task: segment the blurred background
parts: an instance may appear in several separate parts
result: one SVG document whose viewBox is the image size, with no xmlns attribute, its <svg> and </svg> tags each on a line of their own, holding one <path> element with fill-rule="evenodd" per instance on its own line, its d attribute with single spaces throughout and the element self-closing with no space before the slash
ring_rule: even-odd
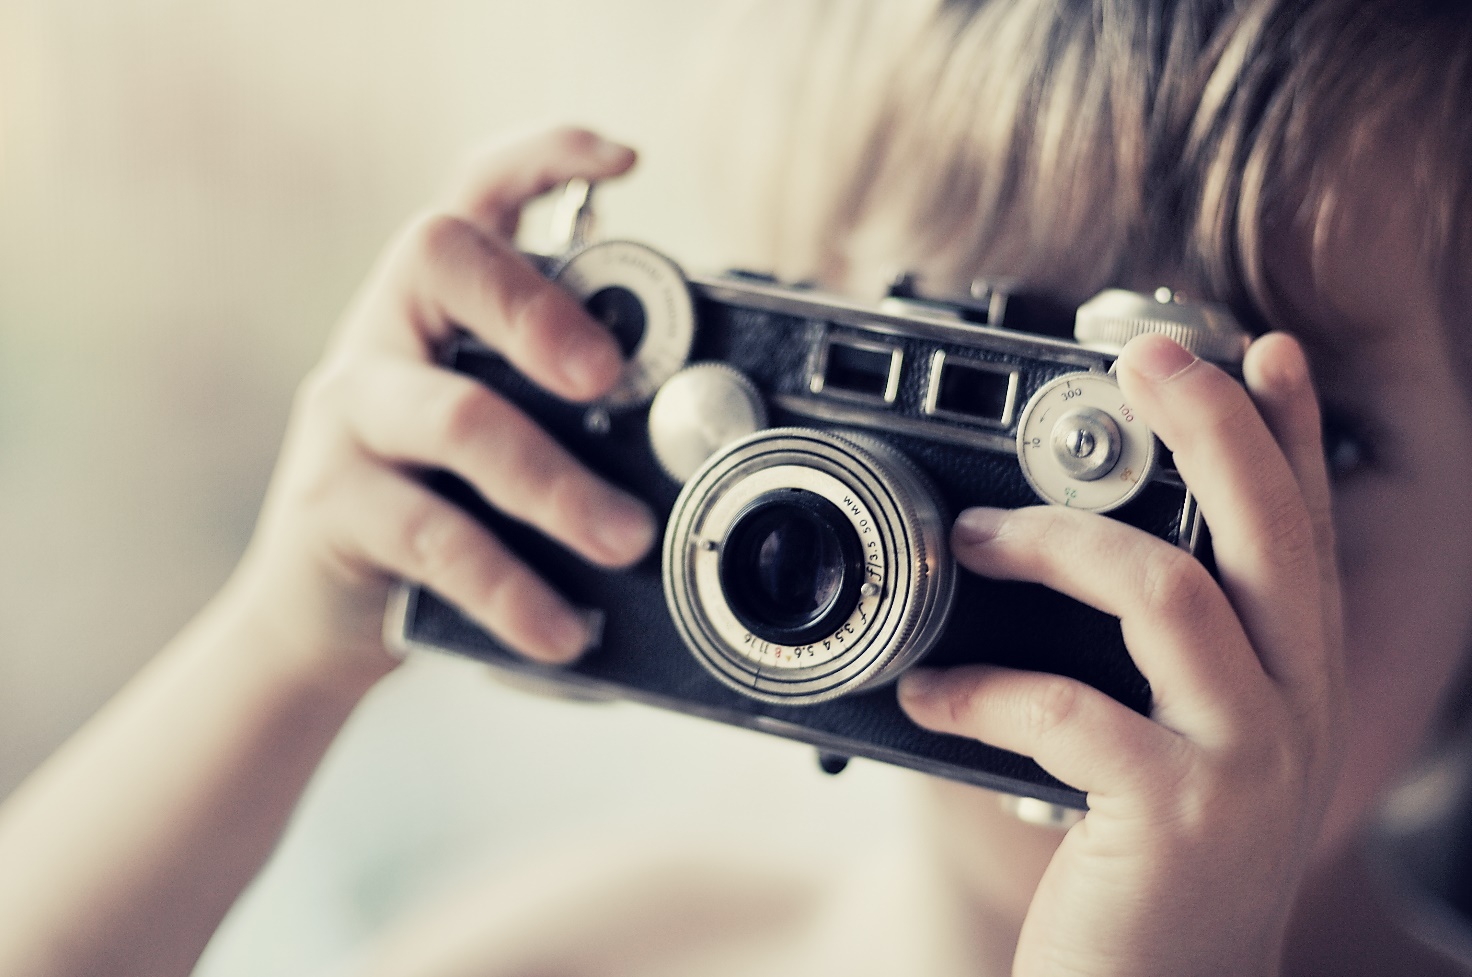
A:
<svg viewBox="0 0 1472 977">
<path fill-rule="evenodd" d="M 690 59 L 701 59 L 714 5 L 662 0 L 625 4 L 570 0 L 0 0 L 0 797 L 8 792 L 149 658 L 223 581 L 248 539 L 297 382 L 316 358 L 337 315 L 389 234 L 441 190 L 460 158 L 490 135 L 557 122 L 586 123 L 642 149 L 639 170 L 601 198 L 604 231 L 647 240 L 694 269 L 720 265 L 722 254 L 705 228 L 701 201 L 709 194 L 691 163 L 689 123 L 705 114 L 683 98 Z M 699 810 L 752 811 L 767 805 L 842 805 L 855 832 L 894 804 L 896 773 L 861 764 L 834 782 L 820 779 L 807 749 L 631 707 L 578 707 L 510 694 L 465 661 L 414 660 L 369 697 L 328 759 L 277 858 L 210 948 L 199 974 L 319 973 L 387 921 L 466 873 L 493 869 L 591 824 L 680 820 Z"/>
</svg>

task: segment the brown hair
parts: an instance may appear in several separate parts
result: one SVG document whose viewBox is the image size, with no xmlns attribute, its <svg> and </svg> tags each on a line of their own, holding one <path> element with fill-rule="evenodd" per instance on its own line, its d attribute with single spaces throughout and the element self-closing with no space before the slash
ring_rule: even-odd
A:
<svg viewBox="0 0 1472 977">
<path fill-rule="evenodd" d="M 785 277 L 874 286 L 890 271 L 922 269 L 948 289 L 979 275 L 1023 280 L 1079 299 L 1106 285 L 1153 286 L 1163 273 L 1197 296 L 1228 301 L 1258 324 L 1281 324 L 1284 317 L 1264 243 L 1295 228 L 1307 241 L 1312 270 L 1339 214 L 1343 181 L 1358 158 L 1392 147 L 1409 161 L 1407 189 L 1425 218 L 1420 246 L 1441 284 L 1452 318 L 1465 319 L 1472 201 L 1468 167 L 1472 149 L 1472 20 L 1460 3 L 1431 0 L 1177 0 L 813 0 L 780 3 L 749 15 L 764 31 L 740 51 L 742 78 L 764 77 L 771 99 L 744 88 L 734 141 L 748 151 L 725 154 L 719 178 L 745 206 L 746 263 L 763 262 Z"/>
</svg>

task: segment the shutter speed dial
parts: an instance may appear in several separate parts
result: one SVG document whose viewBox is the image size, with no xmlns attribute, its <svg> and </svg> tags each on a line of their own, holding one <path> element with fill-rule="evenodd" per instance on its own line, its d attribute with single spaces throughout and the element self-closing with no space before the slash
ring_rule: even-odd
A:
<svg viewBox="0 0 1472 977">
<path fill-rule="evenodd" d="M 1018 456 L 1023 474 L 1038 496 L 1049 503 L 1096 512 L 1109 512 L 1134 498 L 1147 484 L 1154 471 L 1157 451 L 1155 437 L 1124 401 L 1112 375 L 1082 372 L 1059 377 L 1037 390 L 1024 409 L 1018 425 Z"/>
<path fill-rule="evenodd" d="M 1082 481 L 1095 481 L 1112 471 L 1121 453 L 1121 435 L 1118 427 L 1108 415 L 1095 407 L 1081 407 L 1062 414 L 1054 425 L 1051 433 L 1053 455 L 1060 468 L 1072 478 Z"/>
</svg>

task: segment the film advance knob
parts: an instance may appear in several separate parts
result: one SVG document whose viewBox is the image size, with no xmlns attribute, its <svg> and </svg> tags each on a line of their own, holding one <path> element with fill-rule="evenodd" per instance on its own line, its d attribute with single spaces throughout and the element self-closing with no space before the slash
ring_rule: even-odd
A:
<svg viewBox="0 0 1472 977">
<path fill-rule="evenodd" d="M 1130 501 L 1145 487 L 1154 469 L 1156 448 L 1154 436 L 1122 400 L 1116 381 L 1106 374 L 1083 372 L 1060 376 L 1037 391 L 1024 408 L 1018 427 L 1018 457 L 1023 474 L 1037 495 L 1048 503 L 1105 513 Z"/>
<path fill-rule="evenodd" d="M 759 391 L 743 373 L 721 363 L 709 362 L 687 366 L 663 384 L 650 407 L 648 421 L 650 441 L 656 460 L 669 476 L 679 483 L 685 483 L 710 456 L 736 440 L 766 427 L 767 413 Z"/>
<path fill-rule="evenodd" d="M 1148 333 L 1164 334 L 1201 358 L 1225 365 L 1240 364 L 1251 338 L 1225 306 L 1212 303 L 1186 301 L 1163 286 L 1153 296 L 1120 289 L 1104 290 L 1077 308 L 1074 339 L 1082 345 L 1095 349 L 1118 353 L 1131 338 Z"/>
</svg>

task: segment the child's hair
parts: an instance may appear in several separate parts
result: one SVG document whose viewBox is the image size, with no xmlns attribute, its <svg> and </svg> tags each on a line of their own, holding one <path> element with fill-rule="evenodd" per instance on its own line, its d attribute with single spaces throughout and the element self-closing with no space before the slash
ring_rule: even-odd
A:
<svg viewBox="0 0 1472 977">
<path fill-rule="evenodd" d="M 751 17 L 763 34 L 734 49 L 743 63 L 735 140 L 724 139 L 718 185 L 735 187 L 756 242 L 747 261 L 766 257 L 782 277 L 854 282 L 874 271 L 923 269 L 946 287 L 963 286 L 978 274 L 1058 287 L 1075 299 L 1106 285 L 1152 286 L 1140 276 L 1169 272 L 1193 295 L 1231 302 L 1259 325 L 1282 325 L 1286 318 L 1264 244 L 1295 227 L 1317 248 L 1332 238 L 1348 174 L 1368 155 L 1394 153 L 1406 199 L 1426 215 L 1420 243 L 1456 321 L 1464 321 L 1472 197 L 1472 18 L 1457 0 L 1267 0 L 826 0 L 779 2 Z M 718 96 L 716 114 L 734 103 Z"/>
</svg>

